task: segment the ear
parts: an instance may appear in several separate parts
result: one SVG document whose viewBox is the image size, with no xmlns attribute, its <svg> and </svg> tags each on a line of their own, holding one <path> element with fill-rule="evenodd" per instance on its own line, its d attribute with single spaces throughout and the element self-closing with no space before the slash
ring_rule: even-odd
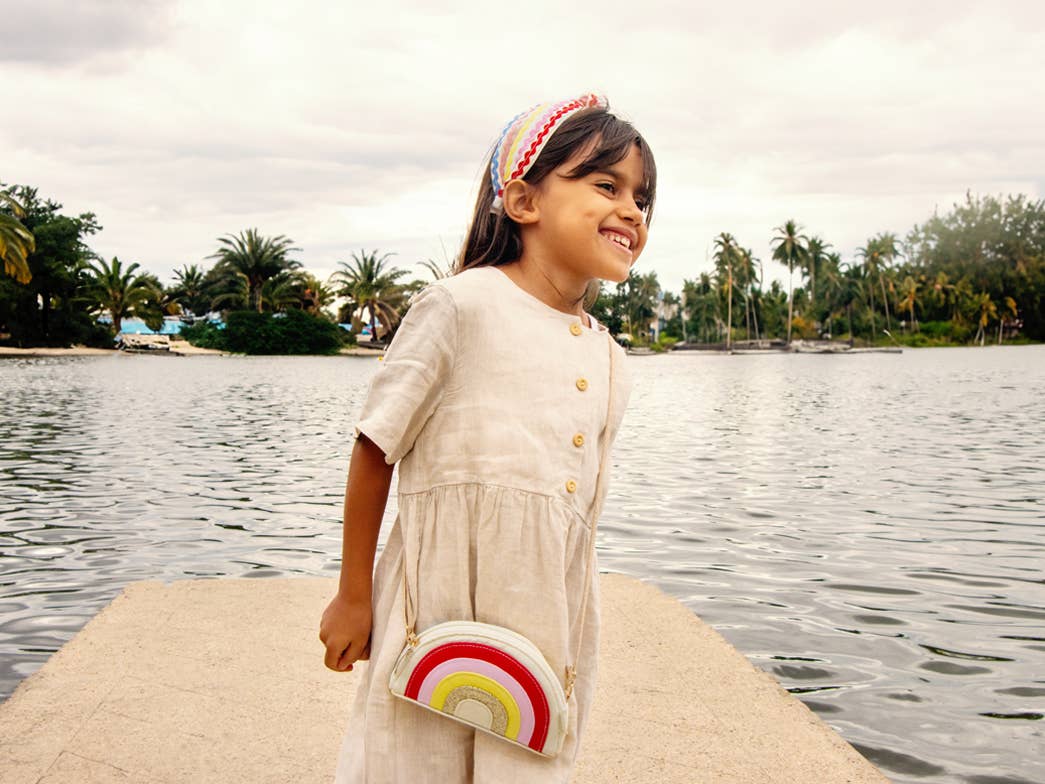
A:
<svg viewBox="0 0 1045 784">
<path fill-rule="evenodd" d="M 518 224 L 533 224 L 539 219 L 539 208 L 537 202 L 537 189 L 521 179 L 514 179 L 505 184 L 502 199 L 505 212 L 512 221 Z"/>
</svg>

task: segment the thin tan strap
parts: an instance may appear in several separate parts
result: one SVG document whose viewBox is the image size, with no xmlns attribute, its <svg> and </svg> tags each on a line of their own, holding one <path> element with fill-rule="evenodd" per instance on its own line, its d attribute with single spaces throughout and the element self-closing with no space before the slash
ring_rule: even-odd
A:
<svg viewBox="0 0 1045 784">
<path fill-rule="evenodd" d="M 400 528 L 403 541 L 401 556 L 403 575 L 404 613 L 405 619 L 406 641 L 413 649 L 419 641 L 416 632 L 417 608 L 413 597 L 417 595 L 417 587 L 419 583 L 420 561 L 420 547 L 421 543 L 420 524 L 416 523 L 412 526 L 413 530 L 409 532 L 403 530 L 405 527 L 400 520 Z M 411 576 L 414 587 L 413 595 L 409 589 Z M 414 566 L 414 574 L 410 575 L 410 564 Z M 413 558 L 411 558 L 410 548 L 413 544 Z M 411 538 L 409 542 L 407 538 L 408 533 Z"/>
<path fill-rule="evenodd" d="M 602 434 L 602 447 L 593 505 L 593 512 L 589 518 L 589 544 L 579 623 L 575 635 L 577 639 L 572 659 L 575 663 L 580 654 L 594 568 L 597 523 L 604 503 L 604 491 L 609 471 L 608 461 L 611 445 L 611 429 L 614 399 L 615 357 L 613 340 L 608 331 L 606 337 L 609 354 L 609 362 L 606 422 Z M 413 647 L 417 644 L 416 626 L 417 612 L 415 598 L 419 581 L 419 569 L 421 538 L 419 525 L 414 525 L 419 530 L 407 532 L 401 530 L 403 537 L 402 559 L 405 627 L 407 643 Z M 564 690 L 567 700 L 572 693 L 576 675 L 576 668 L 574 663 L 569 663 L 564 674 Z M 414 587 L 413 594 L 410 589 L 411 581 Z M 408 542 L 407 533 L 412 537 Z M 413 574 L 409 572 L 412 564 Z"/>
<path fill-rule="evenodd" d="M 566 666 L 564 680 L 564 688 L 566 699 L 570 698 L 576 678 L 576 662 L 580 657 L 596 554 L 596 529 L 605 498 L 604 492 L 609 472 L 609 456 L 611 449 L 611 428 L 614 398 L 614 375 L 615 360 L 613 340 L 607 332 L 607 340 L 609 351 L 608 396 L 606 422 L 602 436 L 603 440 L 600 463 L 593 504 L 593 512 L 589 519 L 589 544 L 579 621 L 576 632 L 576 645 L 573 649 L 573 661 Z"/>
</svg>

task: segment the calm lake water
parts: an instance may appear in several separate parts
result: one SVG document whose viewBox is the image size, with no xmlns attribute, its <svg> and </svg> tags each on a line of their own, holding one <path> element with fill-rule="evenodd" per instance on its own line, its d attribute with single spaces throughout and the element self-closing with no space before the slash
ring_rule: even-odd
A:
<svg viewBox="0 0 1045 784">
<path fill-rule="evenodd" d="M 614 456 L 615 472 L 600 531 L 601 567 L 647 579 L 683 601 L 761 667 L 769 671 L 897 782 L 1015 783 L 1045 782 L 1045 346 L 909 350 L 902 354 L 717 356 L 695 353 L 629 358 L 636 386 Z M 132 580 L 213 577 L 336 576 L 340 549 L 340 506 L 355 414 L 378 362 L 372 358 L 115 357 L 0 360 L 0 697 L 5 697 Z"/>
</svg>

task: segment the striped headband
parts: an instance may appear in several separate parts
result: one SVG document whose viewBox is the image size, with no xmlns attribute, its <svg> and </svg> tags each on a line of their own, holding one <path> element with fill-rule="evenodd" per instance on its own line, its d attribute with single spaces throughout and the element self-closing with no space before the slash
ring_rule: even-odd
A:
<svg viewBox="0 0 1045 784">
<path fill-rule="evenodd" d="M 504 127 L 497 141 L 491 161 L 490 174 L 494 195 L 491 211 L 499 213 L 503 208 L 503 193 L 505 185 L 512 180 L 522 178 L 532 167 L 553 134 L 568 117 L 581 110 L 591 108 L 608 108 L 608 102 L 604 96 L 589 93 L 580 97 L 559 102 L 538 104 L 517 115 Z"/>
</svg>

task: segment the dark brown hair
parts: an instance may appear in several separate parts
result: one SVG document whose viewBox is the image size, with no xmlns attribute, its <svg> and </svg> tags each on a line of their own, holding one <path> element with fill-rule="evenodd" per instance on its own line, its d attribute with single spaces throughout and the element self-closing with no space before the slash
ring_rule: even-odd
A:
<svg viewBox="0 0 1045 784">
<path fill-rule="evenodd" d="M 552 136 L 532 167 L 521 179 L 535 185 L 582 149 L 589 148 L 584 159 L 565 176 L 578 180 L 593 172 L 603 170 L 623 160 L 634 146 L 638 148 L 643 164 L 643 183 L 639 193 L 645 202 L 644 211 L 647 226 L 652 216 L 656 187 L 656 165 L 651 151 L 645 140 L 631 124 L 618 118 L 604 108 L 593 108 L 580 111 L 568 118 Z M 454 273 L 481 266 L 497 266 L 517 260 L 523 252 L 519 226 L 503 211 L 491 212 L 494 194 L 489 174 L 491 151 L 486 162 L 472 220 L 463 246 L 455 264 Z M 599 282 L 594 281 L 585 296 L 585 307 L 590 307 L 598 293 Z"/>
</svg>

